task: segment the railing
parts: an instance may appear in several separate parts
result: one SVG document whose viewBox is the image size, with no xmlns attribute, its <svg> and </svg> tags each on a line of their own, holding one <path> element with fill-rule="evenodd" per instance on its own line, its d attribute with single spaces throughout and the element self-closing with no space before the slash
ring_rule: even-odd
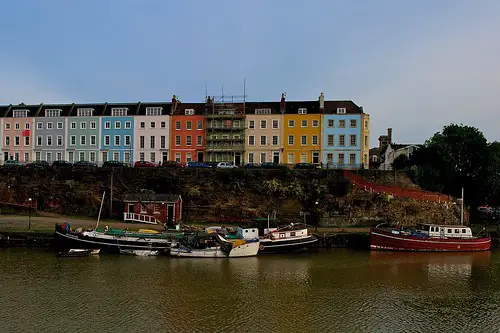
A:
<svg viewBox="0 0 500 333">
<path fill-rule="evenodd" d="M 141 214 L 131 213 L 124 213 L 124 221 L 127 222 L 134 222 L 152 224 L 158 224 L 158 222 L 155 216 Z"/>
<path fill-rule="evenodd" d="M 236 126 L 223 124 L 207 124 L 206 128 L 208 129 L 227 130 L 240 130 L 240 131 L 245 129 L 245 127 L 241 125 L 240 126 Z"/>
</svg>

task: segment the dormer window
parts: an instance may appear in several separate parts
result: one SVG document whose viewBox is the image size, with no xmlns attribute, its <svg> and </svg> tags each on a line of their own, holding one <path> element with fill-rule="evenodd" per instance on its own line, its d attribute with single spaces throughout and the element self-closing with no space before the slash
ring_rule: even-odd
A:
<svg viewBox="0 0 500 333">
<path fill-rule="evenodd" d="M 193 109 L 185 109 L 185 115 L 193 115 L 195 114 L 195 110 Z"/>
<path fill-rule="evenodd" d="M 62 109 L 46 109 L 45 112 L 45 117 L 60 117 Z"/>
<path fill-rule="evenodd" d="M 80 117 L 92 117 L 94 109 L 92 108 L 78 108 L 77 111 L 77 116 Z"/>
<path fill-rule="evenodd" d="M 271 113 L 271 109 L 269 108 L 263 108 L 259 109 L 255 109 L 255 114 L 258 115 L 270 115 Z"/>
<path fill-rule="evenodd" d="M 307 114 L 307 108 L 299 108 L 298 110 L 298 114 Z"/>
<path fill-rule="evenodd" d="M 160 116 L 162 113 L 162 107 L 146 107 L 146 116 Z"/>
<path fill-rule="evenodd" d="M 112 116 L 127 116 L 128 108 L 112 108 L 111 113 Z"/>
<path fill-rule="evenodd" d="M 346 108 L 337 108 L 337 114 L 346 114 Z"/>
<path fill-rule="evenodd" d="M 22 109 L 24 110 L 13 110 L 12 117 L 28 117 L 29 110 L 28 110 Z"/>
</svg>

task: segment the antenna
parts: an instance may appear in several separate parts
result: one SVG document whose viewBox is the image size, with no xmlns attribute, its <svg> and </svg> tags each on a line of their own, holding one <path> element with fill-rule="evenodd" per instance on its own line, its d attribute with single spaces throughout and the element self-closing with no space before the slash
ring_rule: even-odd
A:
<svg viewBox="0 0 500 333">
<path fill-rule="evenodd" d="M 244 90 L 243 98 L 244 104 L 246 101 L 246 78 L 244 78 L 244 88 L 243 86 Z"/>
</svg>

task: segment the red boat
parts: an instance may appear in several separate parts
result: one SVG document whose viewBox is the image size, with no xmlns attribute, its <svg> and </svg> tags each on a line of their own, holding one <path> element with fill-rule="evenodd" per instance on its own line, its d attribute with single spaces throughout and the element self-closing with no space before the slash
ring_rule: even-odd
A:
<svg viewBox="0 0 500 333">
<path fill-rule="evenodd" d="M 462 225 L 447 225 L 419 224 L 415 230 L 407 230 L 397 227 L 393 229 L 387 229 L 376 227 L 370 229 L 370 236 L 371 250 L 404 251 L 425 251 L 446 252 L 450 251 L 459 252 L 486 251 L 490 249 L 491 245 L 491 236 L 477 237 L 473 236 L 470 228 Z"/>
</svg>

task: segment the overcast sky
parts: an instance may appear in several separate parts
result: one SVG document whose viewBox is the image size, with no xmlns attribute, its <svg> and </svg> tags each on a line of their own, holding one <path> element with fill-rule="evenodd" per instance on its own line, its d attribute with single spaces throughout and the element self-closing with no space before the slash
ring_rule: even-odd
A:
<svg viewBox="0 0 500 333">
<path fill-rule="evenodd" d="M 2 25 L 0 32 L 0 104 L 70 102 L 107 102 L 168 101 L 174 93 L 183 101 L 202 102 L 207 85 L 209 94 L 220 94 L 223 85 L 225 94 L 243 94 L 243 82 L 246 78 L 246 93 L 250 101 L 279 100 L 281 92 L 286 92 L 288 100 L 316 100 L 322 91 L 327 99 L 353 100 L 372 116 L 372 147 L 380 134 L 392 126 L 394 141 L 402 143 L 420 143 L 451 122 L 478 126 L 490 141 L 500 140 L 499 121 L 500 101 L 500 0 L 361 1 L 219 0 L 89 0 L 81 1 L 59 0 L 1 0 Z"/>
</svg>

